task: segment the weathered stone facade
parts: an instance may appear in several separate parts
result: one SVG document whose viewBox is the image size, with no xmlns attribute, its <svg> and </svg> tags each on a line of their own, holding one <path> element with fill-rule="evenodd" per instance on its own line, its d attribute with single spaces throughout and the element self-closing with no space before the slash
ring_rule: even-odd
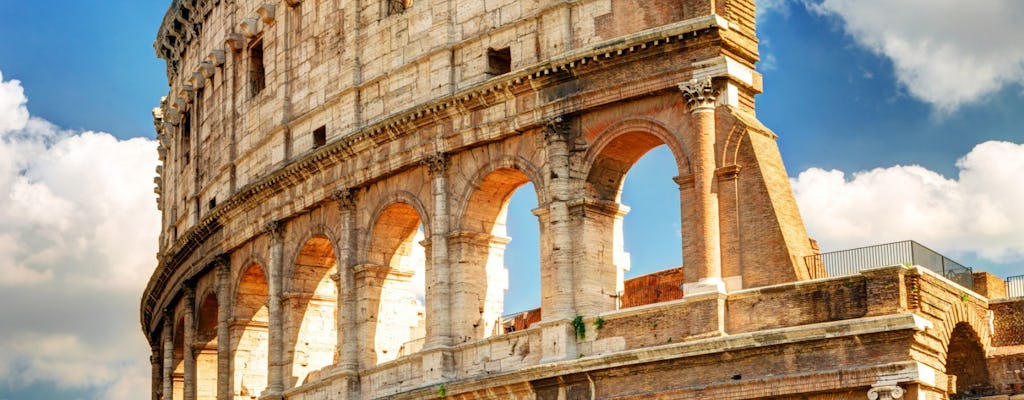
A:
<svg viewBox="0 0 1024 400">
<path fill-rule="evenodd" d="M 1022 340 L 1017 333 L 1023 301 L 994 302 L 920 268 L 895 266 L 828 280 L 820 267 L 803 262 L 816 249 L 805 233 L 772 132 L 755 118 L 754 98 L 761 90 L 752 0 L 690 0 L 655 2 L 616 0 L 455 1 L 451 0 L 174 0 L 159 30 L 156 51 L 168 63 L 169 94 L 154 112 L 162 162 L 156 182 L 163 218 L 158 265 L 141 300 L 141 321 L 153 350 L 153 399 L 161 399 L 586 398 L 944 398 L 956 387 L 1001 394 L 1021 393 Z M 676 160 L 683 241 L 677 249 L 686 261 L 681 271 L 653 281 L 677 279 L 682 291 L 667 299 L 623 292 L 622 205 L 618 196 L 627 171 L 647 150 L 666 144 Z M 503 318 L 505 219 L 510 194 L 529 182 L 536 190 L 541 256 L 541 309 L 512 332 Z"/>
</svg>

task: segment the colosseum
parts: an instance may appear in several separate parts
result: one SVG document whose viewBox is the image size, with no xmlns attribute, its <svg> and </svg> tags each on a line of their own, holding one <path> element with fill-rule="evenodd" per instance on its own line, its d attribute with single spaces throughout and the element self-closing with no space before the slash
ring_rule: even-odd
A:
<svg viewBox="0 0 1024 400">
<path fill-rule="evenodd" d="M 910 241 L 840 254 L 821 254 L 805 231 L 772 131 L 757 120 L 754 99 L 762 90 L 753 0 L 681 0 L 646 2 L 624 0 L 173 0 L 157 32 L 156 52 L 166 62 L 169 92 L 153 113 L 160 146 L 156 185 L 162 220 L 158 262 L 141 300 L 141 327 L 152 347 L 152 398 L 168 400 L 323 399 L 875 399 L 1024 398 L 1024 297 L 990 274 L 971 271 Z M 682 241 L 663 251 L 681 253 L 684 266 L 624 281 L 622 184 L 628 171 L 648 150 L 666 145 L 674 159 Z M 534 188 L 540 253 L 540 309 L 505 310 L 508 199 L 519 187 Z"/>
</svg>

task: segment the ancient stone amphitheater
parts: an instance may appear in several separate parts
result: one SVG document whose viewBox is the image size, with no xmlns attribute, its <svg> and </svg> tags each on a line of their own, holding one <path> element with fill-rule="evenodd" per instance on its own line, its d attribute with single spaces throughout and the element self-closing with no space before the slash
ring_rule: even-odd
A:
<svg viewBox="0 0 1024 400">
<path fill-rule="evenodd" d="M 156 51 L 167 63 L 169 93 L 154 112 L 162 162 L 156 182 L 163 219 L 157 266 L 141 300 L 141 326 L 152 347 L 152 399 L 691 399 L 889 399 L 931 399 L 1024 393 L 1024 300 L 999 300 L 1002 282 L 982 273 L 969 288 L 918 265 L 883 265 L 830 277 L 805 231 L 772 132 L 756 119 L 754 98 L 761 90 L 753 0 L 680 0 L 647 2 L 618 0 L 173 0 L 157 34 Z M 664 144 L 675 158 L 683 240 L 663 251 L 682 253 L 685 266 L 624 284 L 621 188 L 626 173 L 648 150 Z M 540 244 L 540 309 L 512 317 L 503 307 L 507 204 L 513 191 L 530 182 L 536 192 Z"/>
</svg>

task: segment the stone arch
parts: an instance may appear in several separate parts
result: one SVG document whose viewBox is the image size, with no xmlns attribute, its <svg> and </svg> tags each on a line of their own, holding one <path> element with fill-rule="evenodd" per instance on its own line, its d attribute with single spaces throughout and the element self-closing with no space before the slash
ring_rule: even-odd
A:
<svg viewBox="0 0 1024 400">
<path fill-rule="evenodd" d="M 977 310 L 970 296 L 965 294 L 965 299 L 958 299 L 948 302 L 948 307 L 943 316 L 942 320 L 936 324 L 938 335 L 942 343 L 948 344 L 952 339 L 955 329 L 962 324 L 969 326 L 977 335 L 983 348 L 988 348 L 991 338 L 991 334 L 987 320 L 987 312 L 982 310 Z"/>
<path fill-rule="evenodd" d="M 311 240 L 318 240 L 325 239 L 330 245 L 330 250 L 333 255 L 339 254 L 339 244 L 336 238 L 338 237 L 330 227 L 322 223 L 318 223 L 313 225 L 299 224 L 290 224 L 292 236 L 291 237 L 297 240 L 283 256 L 285 263 L 285 269 L 282 276 L 288 277 L 292 277 L 299 263 L 301 257 L 303 257 L 302 252 L 309 244 Z M 283 290 L 285 294 L 294 290 L 293 285 L 297 284 L 294 279 L 285 279 Z"/>
<path fill-rule="evenodd" d="M 504 305 L 504 293 L 508 286 L 508 272 L 504 264 L 505 247 L 511 239 L 507 236 L 506 225 L 508 206 L 512 195 L 520 188 L 528 183 L 533 183 L 538 204 L 543 204 L 545 196 L 538 168 L 521 157 L 506 156 L 494 159 L 484 164 L 473 176 L 466 187 L 462 202 L 457 210 L 456 228 L 448 240 L 455 261 L 452 268 L 453 281 L 459 283 L 453 293 L 452 319 L 453 323 L 453 334 L 457 341 L 469 341 L 503 333 L 502 317 Z M 546 282 L 541 281 L 542 291 Z"/>
<path fill-rule="evenodd" d="M 603 293 L 622 295 L 624 291 L 624 273 L 629 267 L 628 255 L 625 250 L 624 218 L 630 209 L 622 203 L 621 194 L 627 174 L 639 160 L 656 147 L 665 145 L 672 154 L 678 175 L 676 181 L 691 174 L 690 162 L 680 135 L 667 127 L 660 121 L 652 118 L 632 117 L 614 123 L 595 135 L 595 140 L 584 157 L 584 199 L 574 213 L 585 217 L 580 220 L 581 237 L 586 238 L 590 251 L 584 252 L 584 260 L 578 264 L 587 268 L 585 273 L 577 273 L 583 286 L 600 288 Z M 618 298 L 607 299 L 600 297 L 595 297 L 585 304 L 577 304 L 577 308 L 601 312 L 620 307 Z M 679 192 L 680 212 L 684 241 L 689 235 L 685 233 L 688 207 L 682 207 L 687 201 L 685 194 Z M 683 252 L 684 245 L 680 245 L 676 251 Z M 666 185 L 676 185 L 665 181 Z"/>
<path fill-rule="evenodd" d="M 584 158 L 584 176 L 586 176 L 586 194 L 590 199 L 609 201 L 617 201 L 626 174 L 632 165 L 651 149 L 665 144 L 673 154 L 679 174 L 683 176 L 691 173 L 689 158 L 679 135 L 656 119 L 640 117 L 633 117 L 621 120 L 609 126 L 596 135 L 594 142 L 589 148 Z"/>
<path fill-rule="evenodd" d="M 197 304 L 196 315 L 195 355 L 196 361 L 196 394 L 198 400 L 212 400 L 216 399 L 218 372 L 218 359 L 217 344 L 219 339 L 217 335 L 218 313 L 219 304 L 216 293 L 212 290 L 206 290 L 200 298 L 202 300 Z"/>
<path fill-rule="evenodd" d="M 517 156 L 502 156 L 487 162 L 480 168 L 476 172 L 465 187 L 463 194 L 460 198 L 464 200 L 457 206 L 454 220 L 457 224 L 454 230 L 470 230 L 484 232 L 489 232 L 489 229 L 474 229 L 474 227 L 466 226 L 466 213 L 472 204 L 472 196 L 478 192 L 486 182 L 483 180 L 493 173 L 500 170 L 516 170 L 525 177 L 527 182 L 533 183 L 536 191 L 537 203 L 542 204 L 546 203 L 548 197 L 543 185 L 544 181 L 538 168 L 532 163 L 524 158 Z M 508 192 L 505 200 L 520 186 L 525 182 Z"/>
<path fill-rule="evenodd" d="M 950 399 L 965 399 L 996 394 L 987 369 L 984 347 L 978 334 L 968 322 L 958 322 L 950 333 L 950 337 L 947 343 L 945 366 L 946 374 L 955 379 L 955 383 L 950 385 L 951 392 L 955 387 L 955 394 L 951 393 Z"/>
<path fill-rule="evenodd" d="M 269 363 L 269 311 L 268 307 L 269 291 L 266 273 L 261 264 L 253 260 L 241 265 L 247 265 L 237 277 L 233 298 L 234 304 L 230 326 L 232 348 L 230 352 L 233 362 L 233 396 L 248 398 L 259 395 L 267 386 Z"/>
<path fill-rule="evenodd" d="M 290 365 L 291 385 L 304 384 L 309 373 L 335 363 L 335 348 L 337 344 L 337 310 L 338 288 L 335 280 L 337 269 L 337 261 L 334 242 L 322 233 L 315 233 L 304 241 L 299 249 L 294 255 L 285 285 L 284 299 L 286 347 L 285 365 Z"/>
<path fill-rule="evenodd" d="M 426 273 L 429 261 L 421 245 L 428 242 L 418 235 L 429 238 L 429 225 L 424 208 L 414 195 L 400 190 L 384 197 L 384 202 L 373 214 L 361 257 L 363 261 L 354 269 L 359 308 L 359 336 L 365 340 L 359 352 L 360 363 L 365 367 L 392 360 L 400 356 L 413 353 L 422 348 L 425 330 L 426 309 L 418 296 L 425 296 L 423 284 L 419 283 Z"/>
</svg>

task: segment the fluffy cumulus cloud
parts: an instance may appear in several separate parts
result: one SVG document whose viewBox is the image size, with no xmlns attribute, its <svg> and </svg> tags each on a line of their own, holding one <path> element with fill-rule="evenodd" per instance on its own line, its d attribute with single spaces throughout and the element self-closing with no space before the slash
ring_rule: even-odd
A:
<svg viewBox="0 0 1024 400">
<path fill-rule="evenodd" d="M 0 304 L 0 339 L 0 391 L 35 385 L 50 385 L 62 390 L 95 392 L 103 399 L 133 399 L 148 390 L 148 348 L 138 328 L 138 298 L 154 266 L 159 219 L 151 189 L 157 158 L 155 141 L 142 138 L 120 140 L 107 133 L 67 131 L 29 114 L 25 93 L 18 80 L 5 80 L 0 73 L 0 222 Z"/>
<path fill-rule="evenodd" d="M 1024 37 L 1024 2 L 1017 0 L 996 0 L 967 2 L 954 0 L 801 0 L 806 7 L 816 13 L 840 18 L 846 31 L 859 44 L 891 60 L 898 80 L 912 96 L 932 105 L 942 113 L 952 112 L 962 105 L 975 102 L 1007 85 L 1024 83 L 1024 46 L 1020 46 L 1020 38 Z M 779 8 L 779 0 L 761 1 L 771 8 Z"/>
<path fill-rule="evenodd" d="M 995 263 L 1018 263 L 1024 259 L 1024 187 L 1024 144 L 990 141 L 978 145 L 958 161 L 959 175 L 953 180 L 919 166 L 895 166 L 854 173 L 849 177 L 842 171 L 812 168 L 801 173 L 791 181 L 809 233 L 821 242 L 825 250 L 840 249 L 907 239 L 913 239 L 944 252 L 971 253 Z"/>
</svg>

